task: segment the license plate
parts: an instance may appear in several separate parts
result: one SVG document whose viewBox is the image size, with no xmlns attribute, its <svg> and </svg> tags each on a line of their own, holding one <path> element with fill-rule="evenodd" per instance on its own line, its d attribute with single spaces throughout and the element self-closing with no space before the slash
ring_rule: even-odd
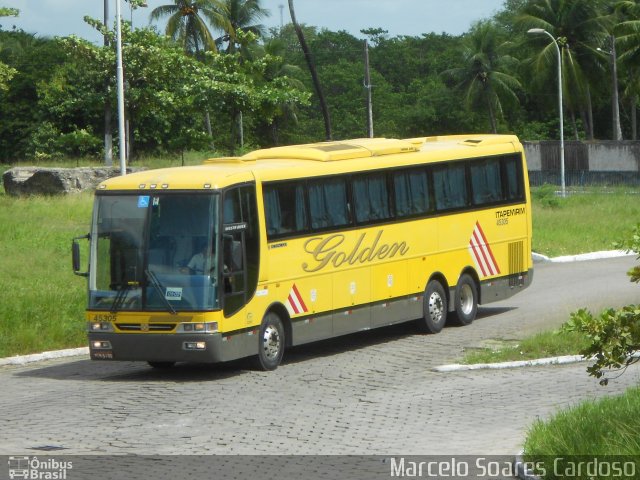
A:
<svg viewBox="0 0 640 480">
<path fill-rule="evenodd" d="M 98 360 L 112 360 L 113 358 L 113 352 L 110 350 L 100 350 L 96 351 L 91 351 L 91 359 Z"/>
</svg>

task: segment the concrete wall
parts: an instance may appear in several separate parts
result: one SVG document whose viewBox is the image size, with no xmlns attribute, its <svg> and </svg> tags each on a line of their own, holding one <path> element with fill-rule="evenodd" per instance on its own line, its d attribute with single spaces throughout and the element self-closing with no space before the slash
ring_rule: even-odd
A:
<svg viewBox="0 0 640 480">
<path fill-rule="evenodd" d="M 592 142 L 584 142 L 587 148 L 589 171 L 634 172 L 640 171 L 640 141 L 623 141 L 619 142 L 609 141 L 596 141 Z M 542 151 L 540 142 L 530 142 L 524 141 L 523 143 L 528 164 L 528 169 L 532 171 L 538 171 L 542 170 Z"/>
<path fill-rule="evenodd" d="M 522 141 L 523 145 L 527 162 L 528 170 L 533 171 L 540 171 L 542 166 L 541 155 L 541 151 L 540 142 L 532 142 Z"/>
</svg>

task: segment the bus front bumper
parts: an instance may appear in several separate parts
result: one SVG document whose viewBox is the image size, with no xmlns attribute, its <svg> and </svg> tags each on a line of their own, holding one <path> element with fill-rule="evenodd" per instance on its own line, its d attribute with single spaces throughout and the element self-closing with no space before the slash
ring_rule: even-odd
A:
<svg viewBox="0 0 640 480">
<path fill-rule="evenodd" d="M 210 363 L 223 362 L 257 354 L 258 350 L 258 336 L 244 332 L 235 335 L 217 333 L 188 335 L 182 334 L 161 334 L 97 332 L 88 332 L 90 359 L 98 360 L 165 362 L 179 362 Z"/>
</svg>

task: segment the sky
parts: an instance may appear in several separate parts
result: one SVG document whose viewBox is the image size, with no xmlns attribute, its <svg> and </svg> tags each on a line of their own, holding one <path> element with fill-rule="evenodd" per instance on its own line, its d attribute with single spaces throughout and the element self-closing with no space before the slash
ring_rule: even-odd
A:
<svg viewBox="0 0 640 480">
<path fill-rule="evenodd" d="M 444 32 L 455 35 L 463 33 L 476 21 L 488 18 L 502 7 L 504 0 L 294 0 L 296 16 L 299 22 L 335 31 L 344 30 L 361 38 L 360 29 L 378 27 L 388 30 L 390 36 L 402 35 L 419 36 L 423 33 Z M 84 23 L 82 18 L 86 15 L 103 20 L 104 0 L 0 0 L 0 6 L 20 9 L 20 16 L 0 18 L 0 25 L 6 30 L 16 27 L 41 36 L 63 36 L 74 34 L 94 42 L 100 42 L 101 38 L 93 28 Z M 149 12 L 159 5 L 171 4 L 174 0 L 147 0 L 148 7 L 131 11 L 127 2 L 121 0 L 122 15 L 125 20 L 132 20 L 134 27 L 149 24 Z M 262 5 L 272 13 L 263 23 L 268 27 L 280 27 L 281 17 L 286 25 L 290 20 L 287 0 L 262 0 Z M 108 0 L 111 22 L 115 14 L 117 0 Z"/>
</svg>

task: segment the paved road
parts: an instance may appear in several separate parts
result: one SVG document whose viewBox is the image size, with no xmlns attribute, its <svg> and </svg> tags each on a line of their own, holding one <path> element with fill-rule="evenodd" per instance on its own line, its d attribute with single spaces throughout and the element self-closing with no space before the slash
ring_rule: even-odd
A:
<svg viewBox="0 0 640 480">
<path fill-rule="evenodd" d="M 596 309 L 639 301 L 640 287 L 627 281 L 624 273 L 634 262 L 633 257 L 567 264 L 543 264 L 537 267 L 532 287 L 517 297 L 480 309 L 480 318 L 469 327 L 445 328 L 439 335 L 419 335 L 410 323 L 288 350 L 284 364 L 274 372 L 252 372 L 244 362 L 215 366 L 179 366 L 168 372 L 153 371 L 144 364 L 92 362 L 83 357 L 0 368 L 0 455 L 34 455 L 43 447 L 61 447 L 64 454 L 355 454 L 412 454 L 516 454 L 530 424 L 582 399 L 617 393 L 640 381 L 640 369 L 635 368 L 605 389 L 586 376 L 585 365 L 437 374 L 430 368 L 457 360 L 465 347 L 473 347 L 495 338 L 516 338 L 563 323 L 570 311 L 585 305 Z"/>
</svg>

